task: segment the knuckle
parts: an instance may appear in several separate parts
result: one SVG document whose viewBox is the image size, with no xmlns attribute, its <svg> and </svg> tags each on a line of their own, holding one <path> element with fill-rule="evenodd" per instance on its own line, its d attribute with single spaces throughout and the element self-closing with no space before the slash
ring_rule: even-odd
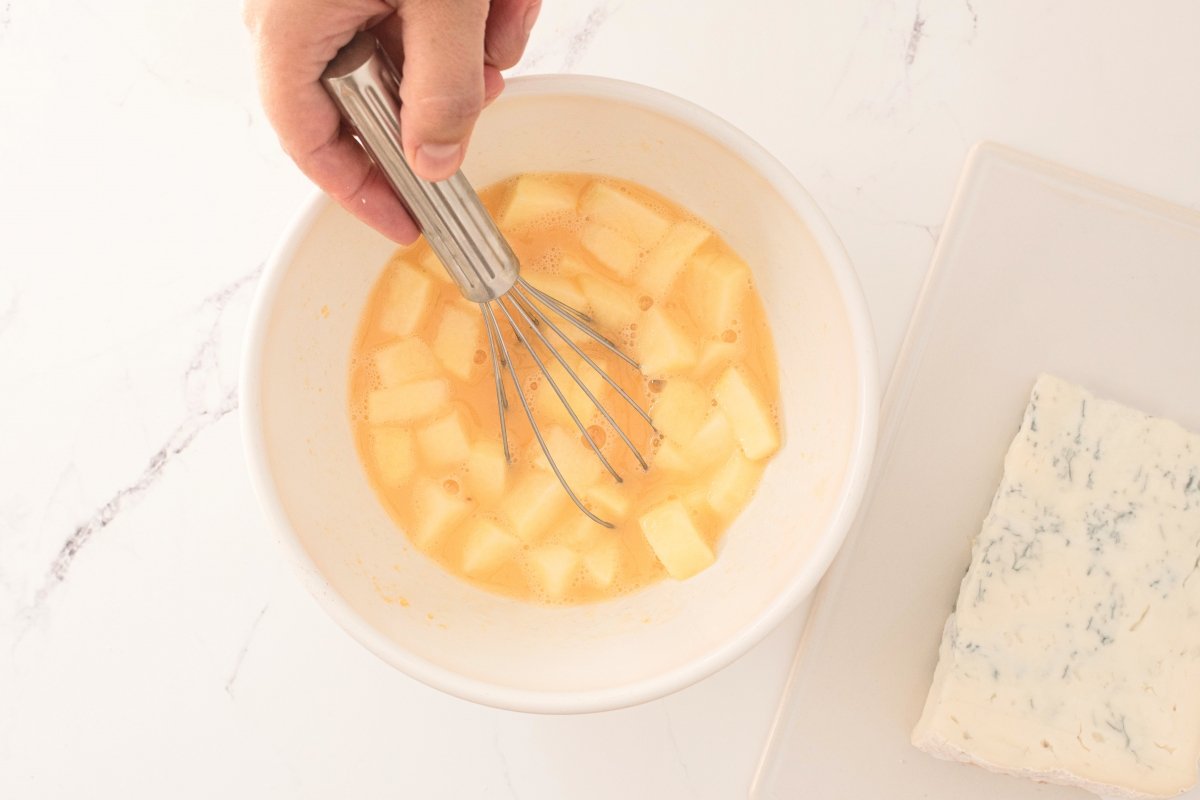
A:
<svg viewBox="0 0 1200 800">
<path fill-rule="evenodd" d="M 411 110 L 420 121 L 419 125 L 423 132 L 442 130 L 457 132 L 461 129 L 470 125 L 483 109 L 484 103 L 484 92 L 482 84 L 478 90 L 459 94 L 448 94 L 419 97 L 411 102 Z"/>
</svg>

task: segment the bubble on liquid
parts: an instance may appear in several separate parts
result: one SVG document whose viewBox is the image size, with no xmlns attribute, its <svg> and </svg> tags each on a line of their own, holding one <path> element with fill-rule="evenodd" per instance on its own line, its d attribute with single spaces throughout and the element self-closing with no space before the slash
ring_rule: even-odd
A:
<svg viewBox="0 0 1200 800">
<path fill-rule="evenodd" d="M 649 296 L 643 295 L 639 297 L 638 304 L 640 309 L 644 311 L 650 309 L 654 304 L 654 300 Z"/>
<path fill-rule="evenodd" d="M 473 358 L 473 362 L 477 365 L 481 365 L 487 360 L 487 355 L 485 351 L 481 349 L 475 351 Z"/>
<path fill-rule="evenodd" d="M 649 392 L 657 394 L 661 392 L 665 384 L 665 381 L 661 379 L 652 379 L 647 382 L 647 388 Z"/>
<path fill-rule="evenodd" d="M 735 343 L 738 339 L 738 332 L 732 329 L 728 329 L 723 331 L 720 338 L 723 342 L 730 343 Z"/>
<path fill-rule="evenodd" d="M 460 487 L 458 481 L 451 479 L 446 479 L 442 485 L 444 490 L 450 494 L 457 494 Z"/>
</svg>

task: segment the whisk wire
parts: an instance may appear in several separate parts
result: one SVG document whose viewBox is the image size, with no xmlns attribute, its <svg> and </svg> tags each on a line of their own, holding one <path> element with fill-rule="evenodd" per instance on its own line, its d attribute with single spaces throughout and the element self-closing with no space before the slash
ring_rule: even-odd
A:
<svg viewBox="0 0 1200 800">
<path fill-rule="evenodd" d="M 557 335 L 587 364 L 608 383 L 653 426 L 648 415 L 640 407 L 615 380 L 596 364 L 586 353 L 567 337 L 563 333 L 550 318 L 540 311 L 518 287 L 513 287 L 512 294 L 521 301 L 517 306 L 526 305 L 541 323 L 546 325 Z M 534 329 L 543 343 L 555 356 L 600 413 L 634 455 L 644 471 L 649 468 L 643 456 L 624 430 L 576 372 L 568 366 L 557 348 L 553 347 L 543 334 L 535 327 Z"/>
<path fill-rule="evenodd" d="M 637 362 L 620 350 L 617 345 L 590 327 L 587 323 L 592 321 L 591 318 L 550 295 L 546 294 L 518 276 L 514 288 L 519 287 L 526 290 L 549 307 L 556 311 L 575 327 L 634 368 L 639 369 Z"/>
<path fill-rule="evenodd" d="M 479 306 L 483 315 L 487 332 L 496 393 L 503 450 L 506 463 L 512 463 L 506 427 L 506 411 L 509 407 L 501 372 L 501 361 L 497 351 L 497 340 L 503 343 L 496 320 L 488 302 L 480 302 Z"/>
<path fill-rule="evenodd" d="M 603 454 L 561 389 L 540 358 L 526 339 L 522 338 L 522 342 L 529 351 L 544 378 L 553 390 L 588 445 L 612 477 L 619 483 L 624 481 Z M 587 388 L 580 377 L 570 368 L 561 354 L 552 346 L 539 329 L 538 325 L 526 312 L 521 302 L 514 297 L 513 305 L 521 317 L 537 337 L 580 388 L 587 392 Z M 497 301 L 504 309 L 503 298 Z"/>
<path fill-rule="evenodd" d="M 557 479 L 577 508 L 593 521 L 611 530 L 614 525 L 598 516 L 585 506 L 575 493 L 558 466 L 536 422 L 528 401 L 521 388 L 516 370 L 509 355 L 506 343 L 502 337 L 497 337 L 499 346 L 516 390 L 517 395 L 540 447 Z M 525 346 L 538 362 L 540 367 L 540 362 L 502 301 L 497 299 L 497 303 L 509 322 L 518 340 Z"/>
</svg>

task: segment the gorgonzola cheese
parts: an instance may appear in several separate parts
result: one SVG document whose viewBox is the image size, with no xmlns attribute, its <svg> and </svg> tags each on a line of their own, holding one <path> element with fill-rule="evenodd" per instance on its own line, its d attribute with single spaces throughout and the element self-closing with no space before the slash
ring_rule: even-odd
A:
<svg viewBox="0 0 1200 800">
<path fill-rule="evenodd" d="M 933 682 L 912 743 L 931 754 L 1037 780 L 1078 786 L 1113 797 L 1172 797 L 1195 783 L 1200 746 L 1200 438 L 1171 421 L 1149 417 L 1048 375 L 1036 382 L 1021 428 L 1006 455 L 1003 478 L 974 546 L 972 560 L 944 632 Z"/>
</svg>

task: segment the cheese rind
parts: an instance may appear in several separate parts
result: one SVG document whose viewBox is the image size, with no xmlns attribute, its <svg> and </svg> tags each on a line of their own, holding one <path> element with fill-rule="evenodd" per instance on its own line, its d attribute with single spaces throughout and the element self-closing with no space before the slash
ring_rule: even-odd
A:
<svg viewBox="0 0 1200 800">
<path fill-rule="evenodd" d="M 1040 377 L 1035 387 L 1022 425 L 1006 456 L 1003 478 L 973 549 L 972 562 L 961 586 L 956 608 L 946 623 L 933 682 L 912 743 L 931 754 L 1037 780 L 1081 787 L 1110 797 L 1171 797 L 1195 784 L 1200 747 L 1200 576 L 1200 437 L 1169 421 L 1149 417 L 1048 375 Z"/>
</svg>

